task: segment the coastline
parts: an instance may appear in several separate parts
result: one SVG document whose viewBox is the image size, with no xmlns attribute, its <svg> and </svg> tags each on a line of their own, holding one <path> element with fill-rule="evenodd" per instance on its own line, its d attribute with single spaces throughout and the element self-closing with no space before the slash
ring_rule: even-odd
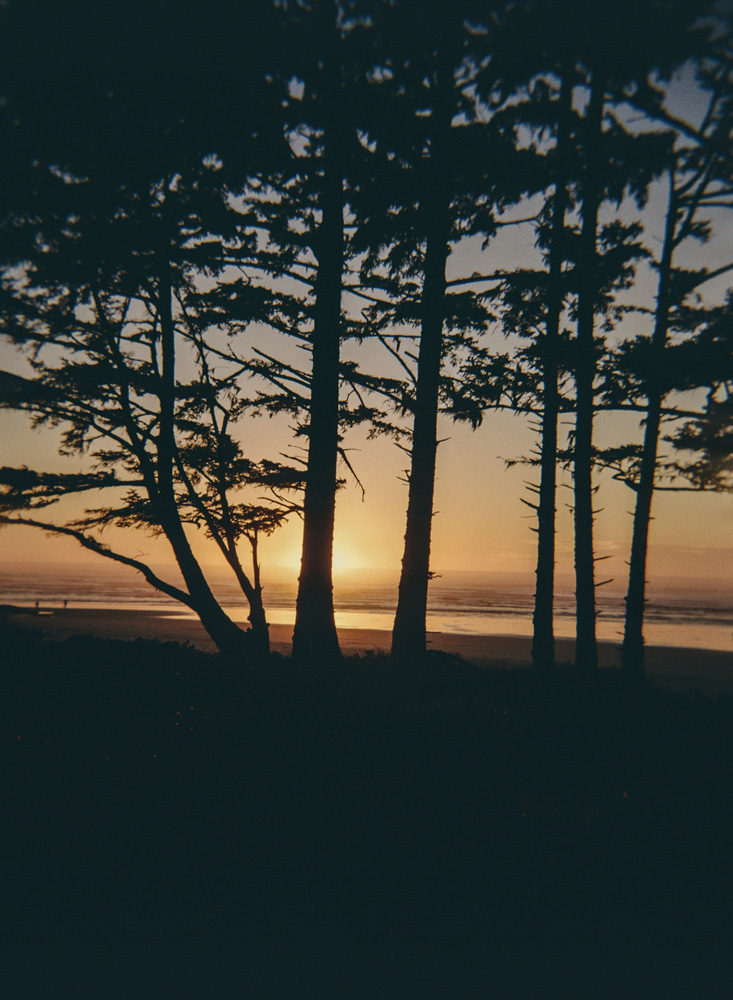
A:
<svg viewBox="0 0 733 1000">
<path fill-rule="evenodd" d="M 15 624 L 43 631 L 51 638 L 62 640 L 75 635 L 87 634 L 115 640 L 143 639 L 188 644 L 208 652 L 215 652 L 215 647 L 197 620 L 175 611 L 59 608 L 48 607 L 41 610 L 4 606 L 3 619 Z M 690 647 L 649 645 L 646 650 L 647 672 L 650 679 L 664 687 L 680 691 L 696 690 L 708 695 L 733 694 L 733 654 L 724 651 Z M 462 634 L 443 632 L 428 632 L 430 649 L 459 656 L 480 666 L 521 667 L 529 664 L 531 645 L 530 637 L 505 634 Z M 339 628 L 339 637 L 342 650 L 346 655 L 389 651 L 391 637 L 389 631 L 376 629 Z M 289 655 L 293 625 L 270 624 L 271 648 L 275 652 Z M 599 641 L 599 664 L 603 669 L 620 665 L 620 642 Z M 574 639 L 558 638 L 556 644 L 558 662 L 573 662 Z"/>
</svg>

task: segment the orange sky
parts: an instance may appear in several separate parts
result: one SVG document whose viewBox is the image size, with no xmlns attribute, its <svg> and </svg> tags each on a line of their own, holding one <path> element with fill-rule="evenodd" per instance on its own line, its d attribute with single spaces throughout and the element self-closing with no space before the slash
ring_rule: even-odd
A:
<svg viewBox="0 0 733 1000">
<path fill-rule="evenodd" d="M 446 423 L 441 434 L 446 439 L 439 449 L 433 544 L 434 571 L 460 570 L 525 573 L 529 584 L 534 567 L 534 514 L 519 501 L 520 496 L 530 497 L 522 485 L 535 471 L 522 466 L 506 470 L 502 459 L 519 455 L 531 446 L 532 434 L 523 418 L 506 413 L 490 413 L 478 432 Z M 389 441 L 367 442 L 362 434 L 350 435 L 351 458 L 366 489 L 365 499 L 352 481 L 338 494 L 335 566 L 338 570 L 362 568 L 399 571 L 407 488 L 399 478 L 406 465 L 406 456 Z M 655 496 L 650 561 L 651 584 L 666 582 L 669 577 L 682 581 L 711 580 L 733 587 L 733 495 L 662 494 Z M 596 538 L 598 554 L 612 557 L 599 565 L 599 578 L 614 577 L 614 587 L 622 588 L 630 539 L 633 493 L 603 474 L 598 479 Z M 53 537 L 31 528 L 0 529 L 0 557 L 6 565 L 16 561 L 79 561 L 92 565 L 100 558 L 82 551 L 75 541 Z M 41 465 L 44 452 L 59 466 L 50 446 L 53 432 L 9 433 L 2 448 L 2 464 Z M 301 523 L 296 519 L 262 544 L 262 566 L 298 568 Z M 137 532 L 114 529 L 104 534 L 109 545 L 161 565 L 170 560 L 165 542 Z M 572 528 L 570 475 L 561 473 L 558 506 L 558 572 L 572 573 Z M 201 537 L 195 544 L 204 562 L 217 562 L 217 552 Z M 3 413 L 3 428 L 19 432 L 22 417 Z M 267 438 L 268 422 L 266 417 L 257 439 Z"/>
</svg>

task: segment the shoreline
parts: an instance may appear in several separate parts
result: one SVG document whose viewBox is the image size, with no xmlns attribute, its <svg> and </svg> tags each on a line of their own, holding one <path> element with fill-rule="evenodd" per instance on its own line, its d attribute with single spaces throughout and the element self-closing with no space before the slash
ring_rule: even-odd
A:
<svg viewBox="0 0 733 1000">
<path fill-rule="evenodd" d="M 22 608 L 6 604 L 1 610 L 4 621 L 40 630 L 50 638 L 62 640 L 75 635 L 89 634 L 101 638 L 129 641 L 138 638 L 191 645 L 206 652 L 215 652 L 214 645 L 198 621 L 180 613 L 138 610 L 57 608 Z M 724 651 L 689 647 L 648 645 L 646 651 L 647 673 L 650 679 L 665 687 L 681 691 L 697 690 L 707 694 L 733 694 L 733 654 Z M 430 649 L 459 656 L 479 666 L 523 667 L 530 663 L 531 643 L 530 637 L 507 634 L 463 634 L 440 632 L 428 632 Z M 389 630 L 340 628 L 338 632 L 342 650 L 346 655 L 389 652 L 391 637 Z M 291 651 L 292 625 L 270 624 L 271 650 L 287 655 Z M 599 665 L 603 668 L 619 667 L 620 663 L 620 642 L 598 641 Z M 575 644 L 573 639 L 556 638 L 556 650 L 558 663 L 572 662 Z"/>
</svg>

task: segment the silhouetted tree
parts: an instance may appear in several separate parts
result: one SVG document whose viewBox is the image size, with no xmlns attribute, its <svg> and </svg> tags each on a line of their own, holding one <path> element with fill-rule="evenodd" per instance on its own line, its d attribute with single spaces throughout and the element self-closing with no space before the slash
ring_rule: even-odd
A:
<svg viewBox="0 0 733 1000">
<path fill-rule="evenodd" d="M 64 426 L 63 449 L 66 454 L 91 454 L 97 474 L 60 478 L 6 471 L 6 503 L 17 508 L 47 506 L 73 487 L 73 491 L 128 488 L 121 505 L 112 502 L 61 528 L 95 551 L 101 550 L 84 532 L 104 525 L 141 526 L 166 535 L 186 585 L 186 599 L 220 649 L 231 655 L 264 654 L 268 646 L 257 550 L 259 532 L 273 530 L 288 512 L 243 502 L 237 495 L 245 485 L 267 486 L 273 479 L 294 488 L 301 479 L 293 470 L 247 462 L 229 428 L 242 414 L 233 371 L 214 372 L 215 336 L 205 294 L 197 285 L 204 274 L 221 275 L 228 262 L 243 263 L 249 248 L 239 235 L 237 217 L 229 220 L 229 240 L 210 234 L 202 218 L 209 208 L 221 235 L 229 211 L 213 164 L 186 178 L 182 174 L 153 188 L 148 195 L 116 189 L 108 205 L 100 205 L 100 186 L 88 186 L 92 207 L 83 208 L 81 190 L 75 192 L 74 213 L 54 228 L 49 219 L 34 227 L 39 252 L 4 277 L 2 333 L 31 352 L 34 377 L 4 396 L 3 405 L 30 412 L 37 424 Z M 230 565 L 249 603 L 251 628 L 248 640 L 217 604 L 186 536 L 185 523 L 202 525 Z M 236 545 L 244 537 L 252 548 L 254 583 L 243 569 Z M 180 589 L 155 585 L 180 600 Z M 254 300 L 250 319 L 260 318 Z M 105 254 L 98 252 L 102 232 Z"/>
<path fill-rule="evenodd" d="M 724 491 L 732 489 L 730 394 L 733 381 L 730 296 L 725 306 L 687 305 L 684 300 L 705 283 L 705 271 L 690 272 L 671 266 L 667 253 L 672 226 L 667 218 L 667 235 L 659 265 L 660 290 L 665 262 L 669 265 L 665 291 L 658 295 L 653 334 L 626 342 L 610 357 L 611 375 L 605 395 L 609 405 L 624 405 L 628 400 L 646 413 L 643 444 L 601 449 L 595 459 L 634 491 L 636 497 L 627 601 L 623 667 L 635 678 L 644 674 L 643 624 L 646 601 L 646 563 L 653 496 L 655 492 Z M 705 404 L 698 412 L 674 398 L 677 393 L 706 392 Z M 679 456 L 660 454 L 660 438 L 671 444 Z M 684 239 L 679 212 L 675 232 Z M 666 328 L 664 350 L 660 351 L 661 327 Z M 684 458 L 684 452 L 698 453 L 695 459 Z M 662 433 L 665 422 L 675 428 Z M 670 181 L 681 178 L 670 170 Z"/>
<path fill-rule="evenodd" d="M 589 670 L 597 667 L 596 627 L 596 608 L 593 531 L 592 443 L 596 363 L 595 359 L 594 322 L 598 284 L 596 257 L 598 213 L 602 196 L 599 173 L 602 161 L 602 134 L 606 80 L 596 71 L 592 76 L 584 146 L 586 159 L 581 183 L 582 221 L 578 250 L 577 315 L 577 335 L 575 373 L 576 397 L 576 416 L 574 438 L 574 496 L 576 611 L 576 661 Z"/>
<path fill-rule="evenodd" d="M 533 637 L 533 662 L 539 670 L 551 669 L 554 659 L 553 615 L 556 466 L 559 457 L 573 470 L 575 494 L 576 613 L 580 639 L 578 658 L 591 665 L 595 662 L 595 584 L 593 538 L 592 434 L 595 404 L 597 362 L 604 340 L 595 331 L 599 319 L 607 329 L 615 323 L 615 294 L 632 280 L 634 259 L 639 255 L 638 227 L 615 220 L 599 225 L 599 206 L 612 198 L 621 201 L 629 188 L 628 171 L 637 168 L 644 151 L 630 147 L 626 136 L 604 115 L 605 87 L 600 86 L 600 97 L 583 84 L 585 70 L 572 68 L 559 77 L 553 72 L 549 90 L 556 98 L 547 102 L 547 81 L 539 79 L 539 99 L 519 106 L 515 113 L 538 130 L 540 140 L 546 131 L 556 132 L 555 147 L 540 159 L 550 160 L 549 182 L 554 186 L 537 223 L 537 243 L 547 262 L 546 270 L 517 269 L 502 280 L 502 319 L 505 330 L 530 339 L 530 344 L 515 354 L 525 365 L 526 395 L 520 398 L 520 407 L 540 414 L 539 458 L 524 459 L 541 470 L 536 503 L 525 501 L 538 513 L 538 554 Z M 558 450 L 557 426 L 560 409 L 576 413 L 571 452 Z M 579 91 L 587 96 L 585 113 L 572 109 L 573 78 L 578 72 Z M 560 397 L 558 380 L 572 371 L 575 398 Z M 576 335 L 572 342 L 561 328 L 564 315 L 575 321 Z"/>
<path fill-rule="evenodd" d="M 576 660 L 590 670 L 597 664 L 594 554 L 593 537 L 593 418 L 597 371 L 596 356 L 599 345 L 594 333 L 596 314 L 614 312 L 608 300 L 609 291 L 629 283 L 633 259 L 640 252 L 634 241 L 639 229 L 615 223 L 599 226 L 601 206 L 609 200 L 618 202 L 629 193 L 643 206 L 650 181 L 660 172 L 661 137 L 639 135 L 624 125 L 617 108 L 650 78 L 663 79 L 694 51 L 691 29 L 700 12 L 696 6 L 683 0 L 678 3 L 637 5 L 602 5 L 591 8 L 560 4 L 560 9 L 573 14 L 571 48 L 585 84 L 586 103 L 580 135 L 580 171 L 577 202 L 580 220 L 574 262 L 576 302 L 575 313 L 577 333 L 575 359 L 576 411 L 573 450 L 576 595 Z M 616 267 L 615 280 L 607 271 Z"/>
<path fill-rule="evenodd" d="M 368 135 L 381 155 L 381 182 L 373 199 L 382 205 L 373 211 L 372 226 L 360 233 L 366 253 L 361 280 L 377 296 L 366 317 L 379 334 L 413 328 L 420 329 L 416 355 L 401 354 L 401 362 L 411 375 L 402 402 L 412 421 L 405 540 L 391 652 L 400 657 L 419 657 L 426 649 L 426 618 L 437 445 L 437 427 L 441 397 L 450 415 L 480 423 L 481 404 L 470 388 L 465 393 L 454 378 L 443 379 L 442 367 L 470 346 L 473 334 L 485 330 L 491 314 L 485 293 L 457 290 L 472 279 L 456 279 L 452 290 L 445 274 L 451 244 L 468 235 L 483 233 L 487 238 L 496 231 L 496 215 L 529 188 L 523 154 L 515 149 L 513 132 L 488 125 L 477 112 L 480 90 L 488 90 L 484 63 L 491 61 L 482 38 L 480 60 L 474 53 L 468 21 L 471 6 L 426 10 L 403 4 L 389 23 L 392 41 L 376 82 L 392 102 L 392 112 L 387 121 L 375 122 Z M 496 105 L 504 99 L 498 84 L 491 98 Z"/>
<path fill-rule="evenodd" d="M 682 488 L 673 482 L 681 474 L 681 466 L 659 459 L 658 450 L 663 420 L 704 419 L 679 409 L 679 405 L 667 398 L 677 389 L 714 386 L 724 380 L 724 356 L 709 333 L 718 310 L 695 300 L 699 289 L 712 278 L 730 269 L 730 264 L 713 269 L 687 268 L 676 263 L 678 248 L 693 239 L 705 244 L 711 234 L 716 214 L 732 206 L 729 162 L 725 153 L 730 126 L 730 61 L 717 40 L 698 60 L 702 96 L 706 88 L 709 102 L 701 123 L 693 126 L 668 110 L 664 88 L 647 83 L 636 90 L 631 102 L 648 116 L 647 126 L 660 122 L 674 129 L 666 133 L 666 164 L 667 206 L 661 251 L 653 261 L 657 274 L 657 290 L 652 334 L 626 342 L 614 353 L 605 393 L 607 406 L 632 404 L 645 413 L 643 444 L 604 449 L 598 459 L 635 490 L 636 499 L 631 551 L 623 653 L 624 668 L 634 676 L 642 675 L 644 662 L 643 637 L 647 553 L 653 493 L 666 480 L 665 490 Z M 705 358 L 718 358 L 717 377 Z"/>
<path fill-rule="evenodd" d="M 430 568 L 429 564 L 437 442 L 437 423 L 446 282 L 445 268 L 449 249 L 451 192 L 448 174 L 450 125 L 453 111 L 454 66 L 442 64 L 439 56 L 432 70 L 436 95 L 432 109 L 427 160 L 423 176 L 423 235 L 425 242 L 421 304 L 421 320 L 411 446 L 406 528 L 397 606 L 392 639 L 392 654 L 403 658 L 425 652 L 425 622 Z"/>
<path fill-rule="evenodd" d="M 530 85 L 527 106 L 520 104 L 517 113 L 521 117 L 523 110 L 541 139 L 548 131 L 555 134 L 554 148 L 544 158 L 549 161 L 549 178 L 552 188 L 536 226 L 538 243 L 546 262 L 546 272 L 518 269 L 504 279 L 502 291 L 502 320 L 505 331 L 530 339 L 530 345 L 519 352 L 534 374 L 528 387 L 533 410 L 540 409 L 538 458 L 533 463 L 539 466 L 539 484 L 530 488 L 537 496 L 537 502 L 526 501 L 537 513 L 537 559 L 533 627 L 532 662 L 537 671 L 546 672 L 554 667 L 554 600 L 556 489 L 558 445 L 558 421 L 561 405 L 559 381 L 563 372 L 566 377 L 571 356 L 561 330 L 565 304 L 569 291 L 566 272 L 568 251 L 565 217 L 572 204 L 573 157 L 574 145 L 572 105 L 574 66 L 559 62 L 557 84 L 553 89 L 542 76 Z"/>
<path fill-rule="evenodd" d="M 695 143 L 690 149 L 688 137 L 682 137 L 682 147 L 672 152 L 668 180 L 668 201 L 662 253 L 657 263 L 658 285 L 653 332 L 649 346 L 645 384 L 646 406 L 644 438 L 637 482 L 623 646 L 623 667 L 630 674 L 641 675 L 644 669 L 644 646 L 643 629 L 648 541 L 663 404 L 668 386 L 665 355 L 670 330 L 682 331 L 690 314 L 679 308 L 684 300 L 709 278 L 706 269 L 693 273 L 674 268 L 674 253 L 681 244 L 691 238 L 706 240 L 710 229 L 699 217 L 711 207 L 732 206 L 730 164 L 726 149 L 730 128 L 732 75 L 730 59 L 725 59 L 702 76 L 709 89 L 709 106 Z M 698 424 L 704 440 L 709 435 L 704 420 Z M 678 440 L 689 448 L 691 440 L 684 432 Z M 710 420 L 716 422 L 716 404 L 711 402 Z"/>
<path fill-rule="evenodd" d="M 560 404 L 558 387 L 559 369 L 559 339 L 565 292 L 563 280 L 563 245 L 570 173 L 570 122 L 572 95 L 572 82 L 569 68 L 561 66 L 561 84 L 558 98 L 557 131 L 551 223 L 548 253 L 547 300 L 542 351 L 542 417 L 540 455 L 540 476 L 537 510 L 538 525 L 536 581 L 533 621 L 532 661 L 535 668 L 545 673 L 554 667 L 554 597 L 557 427 Z"/>
<path fill-rule="evenodd" d="M 290 146 L 290 159 L 278 168 L 253 177 L 248 187 L 246 208 L 263 239 L 257 255 L 261 272 L 281 287 L 285 303 L 278 327 L 308 353 L 308 365 L 277 357 L 278 352 L 260 352 L 250 368 L 269 383 L 269 389 L 259 394 L 259 405 L 273 412 L 285 411 L 295 415 L 297 434 L 307 440 L 303 505 L 303 543 L 292 654 L 300 663 L 339 656 L 333 601 L 332 565 L 336 499 L 341 426 L 373 415 L 349 408 L 341 397 L 342 381 L 365 385 L 365 378 L 340 358 L 343 338 L 360 334 L 357 321 L 345 316 L 343 300 L 349 241 L 347 219 L 355 187 L 371 179 L 362 164 L 368 152 L 359 141 L 359 124 L 365 102 L 366 66 L 371 56 L 371 24 L 361 16 L 360 4 L 321 0 L 310 7 L 298 4 L 284 5 L 293 54 L 283 112 Z"/>
<path fill-rule="evenodd" d="M 243 26 L 234 4 L 219 2 L 202 24 L 198 4 L 160 5 L 152 12 L 135 2 L 113 11 L 82 3 L 74 15 L 65 7 L 42 11 L 32 2 L 5 4 L 2 13 L 6 54 L 1 82 L 3 135 L 11 141 L 11 160 L 23 175 L 23 185 L 3 200 L 2 227 L 11 249 L 5 259 L 3 302 L 4 333 L 33 349 L 36 377 L 13 389 L 5 404 L 33 412 L 40 422 L 66 424 L 65 446 L 69 452 L 93 449 L 100 472 L 77 480 L 76 488 L 133 486 L 122 506 L 89 513 L 78 527 L 54 526 L 88 544 L 82 529 L 98 523 L 144 524 L 167 534 L 188 590 L 162 587 L 195 609 L 219 647 L 233 655 L 267 650 L 267 636 L 255 557 L 255 584 L 248 580 L 235 552 L 237 538 L 248 537 L 255 547 L 258 532 L 274 527 L 278 514 L 266 515 L 230 499 L 245 474 L 243 459 L 227 428 L 240 411 L 231 381 L 208 370 L 200 283 L 243 265 L 255 245 L 229 204 L 223 163 L 241 155 L 244 137 L 249 137 L 249 157 L 269 146 L 257 134 L 268 121 L 277 133 L 277 106 L 265 78 L 273 7 L 262 2 L 245 72 L 235 70 L 233 35 Z M 229 562 L 251 602 L 252 643 L 220 609 L 191 550 L 183 525 L 188 521 L 203 524 Z M 58 498 L 58 484 L 41 474 L 33 481 L 7 473 L 8 503 L 36 505 Z M 229 87 L 231 96 L 248 92 L 247 116 L 222 113 L 220 94 Z M 248 321 L 260 318 L 268 303 L 251 295 L 238 306 Z M 186 384 L 179 371 L 192 363 L 199 375 Z M 202 435 L 217 447 L 202 461 Z M 23 63 L 24 46 L 38 58 Z"/>
<path fill-rule="evenodd" d="M 293 656 L 302 662 L 321 657 L 331 658 L 340 655 L 334 617 L 332 572 L 338 452 L 339 370 L 341 335 L 341 305 L 344 262 L 344 213 L 345 205 L 343 147 L 343 117 L 345 109 L 339 59 L 337 26 L 332 20 L 325 28 L 325 64 L 320 82 L 320 108 L 322 136 L 322 167 L 319 203 L 321 217 L 312 247 L 317 261 L 313 323 L 310 416 L 308 430 L 308 455 L 303 513 L 303 545 L 293 638 Z"/>
</svg>

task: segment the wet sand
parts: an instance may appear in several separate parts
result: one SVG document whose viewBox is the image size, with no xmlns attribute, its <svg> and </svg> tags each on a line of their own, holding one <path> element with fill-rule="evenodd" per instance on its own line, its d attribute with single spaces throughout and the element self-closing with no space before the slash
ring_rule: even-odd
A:
<svg viewBox="0 0 733 1000">
<path fill-rule="evenodd" d="M 113 610 L 62 608 L 35 609 L 6 609 L 9 620 L 28 627 L 41 629 L 51 637 L 62 639 L 74 635 L 89 634 L 104 638 L 130 640 L 136 638 L 187 643 L 206 651 L 214 651 L 215 647 L 198 621 L 174 611 L 164 614 L 149 610 Z M 647 651 L 647 672 L 650 678 L 666 687 L 682 691 L 698 690 L 707 694 L 733 694 L 733 654 L 722 651 L 670 646 L 648 646 Z M 524 666 L 529 664 L 531 641 L 528 637 L 498 634 L 462 634 L 431 632 L 429 636 L 430 648 L 460 656 L 475 664 L 511 667 Z M 391 637 L 389 631 L 372 629 L 339 629 L 341 649 L 348 654 L 389 651 Z M 290 650 L 292 625 L 271 624 L 270 629 L 272 651 L 288 654 Z M 599 642 L 599 659 L 601 667 L 614 667 L 620 665 L 620 643 Z M 573 662 L 574 640 L 559 639 L 555 641 L 558 662 Z"/>
</svg>

